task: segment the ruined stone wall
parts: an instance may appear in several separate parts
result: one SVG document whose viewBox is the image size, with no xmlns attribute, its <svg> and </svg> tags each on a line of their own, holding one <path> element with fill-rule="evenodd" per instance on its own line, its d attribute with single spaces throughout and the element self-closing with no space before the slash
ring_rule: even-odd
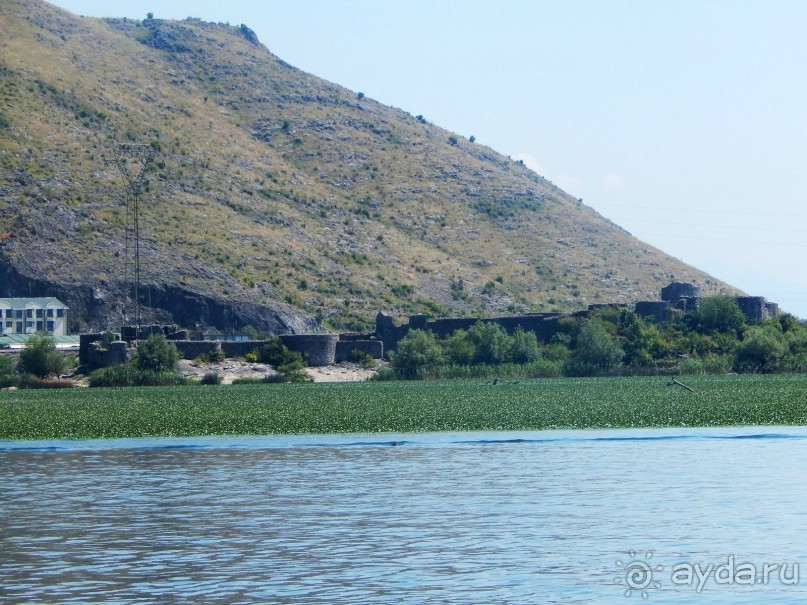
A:
<svg viewBox="0 0 807 605">
<path fill-rule="evenodd" d="M 397 349 L 398 343 L 406 334 L 410 329 L 408 324 L 400 326 L 396 326 L 392 317 L 380 312 L 376 315 L 376 337 L 384 343 L 384 347 L 386 351 Z"/>
<path fill-rule="evenodd" d="M 698 298 L 700 295 L 700 289 L 692 284 L 679 282 L 674 282 L 661 289 L 661 301 L 674 302 L 682 298 Z"/>
<path fill-rule="evenodd" d="M 174 341 L 172 342 L 177 348 L 183 359 L 193 359 L 212 352 L 220 348 L 220 343 L 216 341 L 206 341 L 184 340 Z"/>
<path fill-rule="evenodd" d="M 700 305 L 700 297 L 682 297 L 673 303 L 675 307 L 685 312 L 690 312 L 698 310 Z"/>
<path fill-rule="evenodd" d="M 335 363 L 336 351 L 336 344 L 339 337 L 335 334 L 319 334 L 315 335 L 281 335 L 280 339 L 290 350 L 299 352 L 309 366 L 326 366 Z"/>
<path fill-rule="evenodd" d="M 91 333 L 89 334 L 81 334 L 79 337 L 79 364 L 83 366 L 89 364 L 89 348 L 92 343 L 104 340 L 104 335 L 101 333 Z"/>
<path fill-rule="evenodd" d="M 548 342 L 558 330 L 557 320 L 565 315 L 558 313 L 540 313 L 521 316 L 510 316 L 491 318 L 466 317 L 462 318 L 440 318 L 429 321 L 426 315 L 419 315 L 411 316 L 409 322 L 400 326 L 396 326 L 391 317 L 379 313 L 377 317 L 376 330 L 376 337 L 382 341 L 385 351 L 395 350 L 400 340 L 412 329 L 422 329 L 431 331 L 439 338 L 446 338 L 452 335 L 456 330 L 467 330 L 478 322 L 486 322 L 496 324 L 509 333 L 515 332 L 519 327 L 525 331 L 533 332 L 540 341 Z"/>
<path fill-rule="evenodd" d="M 125 341 L 115 341 L 108 344 L 100 340 L 90 342 L 84 351 L 84 357 L 85 361 L 81 363 L 91 369 L 103 368 L 127 363 L 132 357 L 134 351 Z"/>
<path fill-rule="evenodd" d="M 635 312 L 642 317 L 656 321 L 663 321 L 666 317 L 666 315 L 670 306 L 670 303 L 665 301 L 640 301 L 635 304 Z"/>
<path fill-rule="evenodd" d="M 221 341 L 221 347 L 227 358 L 244 357 L 249 353 L 258 349 L 268 344 L 268 341 L 263 340 L 259 341 Z"/>
<path fill-rule="evenodd" d="M 767 317 L 766 301 L 764 297 L 754 296 L 750 296 L 746 297 L 734 297 L 739 307 L 746 317 L 749 322 L 756 322 L 761 321 Z"/>
<path fill-rule="evenodd" d="M 340 340 L 336 343 L 335 356 L 335 362 L 338 363 L 348 360 L 351 353 L 355 350 L 361 351 L 369 354 L 375 359 L 382 359 L 384 352 L 384 343 L 379 340 Z"/>
</svg>

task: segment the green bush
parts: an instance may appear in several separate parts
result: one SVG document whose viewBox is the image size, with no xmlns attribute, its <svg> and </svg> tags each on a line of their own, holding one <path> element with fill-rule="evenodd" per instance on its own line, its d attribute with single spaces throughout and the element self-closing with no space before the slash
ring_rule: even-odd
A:
<svg viewBox="0 0 807 605">
<path fill-rule="evenodd" d="M 212 363 L 218 363 L 222 362 L 226 359 L 226 355 L 224 351 L 219 347 L 205 353 L 200 356 L 200 360 L 205 362 Z"/>
<path fill-rule="evenodd" d="M 374 381 L 395 381 L 398 377 L 396 373 L 392 368 L 388 367 L 382 367 L 368 379 Z"/>
<path fill-rule="evenodd" d="M 9 377 L 13 374 L 14 366 L 13 360 L 9 357 L 4 355 L 0 357 L 0 379 L 4 378 Z"/>
<path fill-rule="evenodd" d="M 217 372 L 206 372 L 200 381 L 200 384 L 205 385 L 217 385 L 221 384 L 222 380 L 221 375 Z"/>
<path fill-rule="evenodd" d="M 42 378 L 53 375 L 60 375 L 65 371 L 67 363 L 63 354 L 56 350 L 54 338 L 36 335 L 27 342 L 25 347 L 20 353 L 17 365 L 17 371 L 22 374 L 29 374 Z"/>
<path fill-rule="evenodd" d="M 246 335 L 249 339 L 254 341 L 257 340 L 261 340 L 263 337 L 262 333 L 253 326 L 251 325 L 247 325 L 240 329 L 241 334 Z"/>
<path fill-rule="evenodd" d="M 581 376 L 611 372 L 621 366 L 624 355 L 624 351 L 617 338 L 609 332 L 604 322 L 598 319 L 591 319 L 583 324 L 577 337 L 577 342 L 572 354 L 570 362 L 567 366 L 567 374 Z"/>
<path fill-rule="evenodd" d="M 499 326 L 491 322 L 479 321 L 468 330 L 468 336 L 475 348 L 475 356 L 473 362 L 477 364 L 495 364 L 504 363 L 510 360 L 511 344 L 509 335 Z"/>
<path fill-rule="evenodd" d="M 176 370 L 180 355 L 175 345 L 168 340 L 164 334 L 152 334 L 146 340 L 139 343 L 132 363 L 136 369 L 153 372 L 159 374 L 169 372 L 173 372 Z"/>
<path fill-rule="evenodd" d="M 235 385 L 256 384 L 260 384 L 265 382 L 264 378 L 250 377 L 242 377 L 233 379 L 232 384 Z"/>
<path fill-rule="evenodd" d="M 13 384 L 8 386 L 15 386 L 20 389 L 55 389 L 72 388 L 75 386 L 73 382 L 68 380 L 42 378 L 28 374 L 24 374 L 13 378 Z"/>
<path fill-rule="evenodd" d="M 91 373 L 89 377 L 89 387 L 121 387 L 144 386 L 158 386 L 181 385 L 187 383 L 179 373 L 167 371 L 162 372 L 141 369 L 130 365 L 122 365 L 100 369 Z"/>
<path fill-rule="evenodd" d="M 778 370 L 789 350 L 788 340 L 783 333 L 771 325 L 753 326 L 746 332 L 745 337 L 737 349 L 734 364 L 735 370 L 739 372 L 774 372 Z"/>
<path fill-rule="evenodd" d="M 520 325 L 510 338 L 510 358 L 513 363 L 520 364 L 524 364 L 536 361 L 541 357 L 540 347 L 535 333 L 524 331 Z"/>
<path fill-rule="evenodd" d="M 442 341 L 443 350 L 447 361 L 451 364 L 463 366 L 471 364 L 474 360 L 476 356 L 476 347 L 469 337 L 467 331 L 459 329 L 455 331 L 450 337 Z"/>
<path fill-rule="evenodd" d="M 713 331 L 738 335 L 745 323 L 745 317 L 734 298 L 729 296 L 720 295 L 703 298 L 696 313 L 698 331 L 703 333 Z"/>
<path fill-rule="evenodd" d="M 437 366 L 441 364 L 444 358 L 442 349 L 435 335 L 431 332 L 416 329 L 409 331 L 405 337 L 399 342 L 397 350 L 391 356 L 392 367 L 397 374 L 402 377 L 414 377 L 419 369 L 427 367 Z"/>
<path fill-rule="evenodd" d="M 371 354 L 366 351 L 361 350 L 357 349 L 353 349 L 348 356 L 348 361 L 360 364 L 365 367 L 370 368 L 375 366 L 375 360 Z"/>
<path fill-rule="evenodd" d="M 257 351 L 257 361 L 273 366 L 278 372 L 282 373 L 295 372 L 306 366 L 302 356 L 299 352 L 289 350 L 277 336 Z"/>
<path fill-rule="evenodd" d="M 264 377 L 263 382 L 272 384 L 277 383 L 297 383 L 312 382 L 313 380 L 306 372 L 299 370 L 295 370 L 293 371 L 286 371 Z"/>
<path fill-rule="evenodd" d="M 784 359 L 780 367 L 780 371 L 794 373 L 807 373 L 807 353 L 800 353 L 796 354 L 791 354 Z"/>
<path fill-rule="evenodd" d="M 238 378 L 233 380 L 232 385 L 238 385 L 263 384 L 294 383 L 312 382 L 312 378 L 308 374 L 302 371 L 294 371 L 290 372 L 267 375 L 261 378 L 249 377 Z"/>
</svg>

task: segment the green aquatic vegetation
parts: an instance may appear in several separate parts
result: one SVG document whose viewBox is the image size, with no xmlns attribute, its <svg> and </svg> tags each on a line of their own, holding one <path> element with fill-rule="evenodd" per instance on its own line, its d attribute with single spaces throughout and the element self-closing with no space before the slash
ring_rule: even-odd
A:
<svg viewBox="0 0 807 605">
<path fill-rule="evenodd" d="M 52 391 L 0 391 L 0 439 L 38 439 L 241 434 L 282 434 L 504 430 L 719 426 L 742 425 L 807 425 L 807 375 L 690 376 L 684 381 L 694 389 L 692 393 L 659 377 L 561 378 L 486 381 L 475 380 L 380 382 L 329 384 L 255 384 L 218 387 L 188 386 L 76 389 Z"/>
</svg>

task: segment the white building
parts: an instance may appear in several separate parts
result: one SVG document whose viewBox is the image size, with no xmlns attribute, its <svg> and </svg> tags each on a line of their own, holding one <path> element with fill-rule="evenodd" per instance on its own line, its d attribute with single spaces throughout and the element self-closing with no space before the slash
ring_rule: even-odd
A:
<svg viewBox="0 0 807 605">
<path fill-rule="evenodd" d="M 46 334 L 52 336 L 64 336 L 68 334 L 68 307 L 56 298 L 47 297 L 45 298 L 0 298 L 0 324 L 2 328 L 0 334 L 4 335 L 17 334 Z"/>
</svg>

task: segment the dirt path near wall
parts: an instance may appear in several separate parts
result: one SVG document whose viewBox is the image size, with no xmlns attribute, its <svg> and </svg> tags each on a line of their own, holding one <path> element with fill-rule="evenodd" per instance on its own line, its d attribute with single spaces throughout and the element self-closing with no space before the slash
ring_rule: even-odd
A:
<svg viewBox="0 0 807 605">
<path fill-rule="evenodd" d="M 199 380 L 208 372 L 217 372 L 222 378 L 222 384 L 231 384 L 236 378 L 261 378 L 269 374 L 276 374 L 270 365 L 232 360 L 228 360 L 218 363 L 202 363 L 195 361 L 183 360 L 179 361 L 179 372 L 184 376 Z M 305 372 L 316 382 L 342 382 L 365 381 L 376 372 L 378 368 L 367 368 L 358 364 L 347 362 L 323 367 L 313 367 L 305 368 Z"/>
</svg>

